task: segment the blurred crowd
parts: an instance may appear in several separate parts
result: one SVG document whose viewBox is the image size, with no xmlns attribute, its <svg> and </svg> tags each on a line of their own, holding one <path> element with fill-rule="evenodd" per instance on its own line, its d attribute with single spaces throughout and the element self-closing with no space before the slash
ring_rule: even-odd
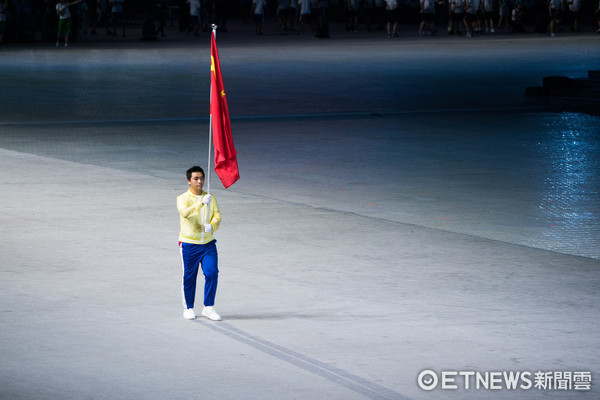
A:
<svg viewBox="0 0 600 400">
<path fill-rule="evenodd" d="M 75 41 L 79 38 L 100 35 L 119 37 L 130 35 L 148 40 L 157 40 L 166 35 L 164 26 L 177 27 L 177 31 L 196 36 L 210 29 L 211 24 L 217 24 L 222 31 L 227 31 L 227 21 L 231 18 L 240 19 L 248 28 L 248 33 L 262 34 L 265 20 L 283 32 L 329 37 L 329 21 L 341 22 L 347 31 L 381 31 L 389 37 L 395 37 L 401 26 L 416 25 L 415 35 L 449 34 L 469 36 L 502 32 L 529 32 L 546 33 L 553 36 L 557 32 L 600 31 L 600 0 L 146 0 L 9 0 L 0 0 L 0 43 L 10 42 L 23 43 L 56 41 L 60 38 Z"/>
</svg>

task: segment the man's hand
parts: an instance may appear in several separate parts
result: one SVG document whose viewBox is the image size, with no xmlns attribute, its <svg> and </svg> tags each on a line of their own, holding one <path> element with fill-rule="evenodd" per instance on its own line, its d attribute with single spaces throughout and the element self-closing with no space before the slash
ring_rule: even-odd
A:
<svg viewBox="0 0 600 400">
<path fill-rule="evenodd" d="M 202 197 L 202 203 L 204 204 L 208 204 L 206 205 L 210 204 L 212 198 L 213 197 L 209 194 L 206 195 Z"/>
<path fill-rule="evenodd" d="M 207 234 L 208 233 L 212 232 L 213 228 L 211 224 L 205 224 L 204 226 L 204 230 Z"/>
</svg>

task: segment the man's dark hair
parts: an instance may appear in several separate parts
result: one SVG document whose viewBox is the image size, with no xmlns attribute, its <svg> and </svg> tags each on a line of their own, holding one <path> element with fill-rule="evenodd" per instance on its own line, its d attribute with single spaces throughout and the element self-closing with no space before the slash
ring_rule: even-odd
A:
<svg viewBox="0 0 600 400">
<path fill-rule="evenodd" d="M 204 170 L 199 166 L 193 166 L 186 171 L 186 174 L 187 180 L 191 180 L 192 174 L 194 172 L 201 172 L 204 177 L 205 175 Z"/>
</svg>

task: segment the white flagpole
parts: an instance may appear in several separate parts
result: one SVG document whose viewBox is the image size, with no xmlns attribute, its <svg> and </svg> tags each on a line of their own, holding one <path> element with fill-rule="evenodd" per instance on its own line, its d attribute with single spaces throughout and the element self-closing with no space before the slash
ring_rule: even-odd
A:
<svg viewBox="0 0 600 400">
<path fill-rule="evenodd" d="M 212 114 L 210 115 L 209 130 L 209 135 L 208 152 L 207 173 L 207 193 L 210 194 L 211 174 L 211 166 L 212 144 Z"/>
<path fill-rule="evenodd" d="M 208 150 L 207 173 L 207 193 L 210 194 L 211 182 L 211 172 L 212 138 L 212 113 L 210 113 L 209 126 L 209 136 Z M 212 32 L 216 40 L 216 35 L 217 25 L 212 24 Z M 211 75 L 210 98 L 211 103 L 213 101 L 212 96 L 212 77 Z M 211 58 L 212 56 L 212 49 L 211 51 Z M 211 62 L 212 64 L 212 59 Z"/>
<path fill-rule="evenodd" d="M 213 125 L 212 120 L 212 113 L 210 113 L 209 124 L 209 140 L 208 147 L 207 174 L 207 194 L 210 195 L 211 193 L 211 171 L 212 137 Z M 210 224 L 209 215 L 210 205 L 207 204 L 205 217 L 204 224 Z M 212 77 L 211 75 L 210 96 L 210 101 L 212 104 Z M 212 26 L 213 31 L 212 34 L 216 37 L 216 31 L 217 27 L 214 23 Z M 211 47 L 211 59 L 212 57 L 212 45 Z M 211 61 L 212 64 L 212 58 Z"/>
</svg>

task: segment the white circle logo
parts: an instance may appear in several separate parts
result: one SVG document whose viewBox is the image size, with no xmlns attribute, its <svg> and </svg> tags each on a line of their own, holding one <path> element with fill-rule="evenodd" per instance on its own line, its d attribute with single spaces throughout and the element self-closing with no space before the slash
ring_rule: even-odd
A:
<svg viewBox="0 0 600 400">
<path fill-rule="evenodd" d="M 421 389 L 428 391 L 435 389 L 438 383 L 438 377 L 436 373 L 431 370 L 423 370 L 418 376 L 418 384 Z"/>
</svg>

